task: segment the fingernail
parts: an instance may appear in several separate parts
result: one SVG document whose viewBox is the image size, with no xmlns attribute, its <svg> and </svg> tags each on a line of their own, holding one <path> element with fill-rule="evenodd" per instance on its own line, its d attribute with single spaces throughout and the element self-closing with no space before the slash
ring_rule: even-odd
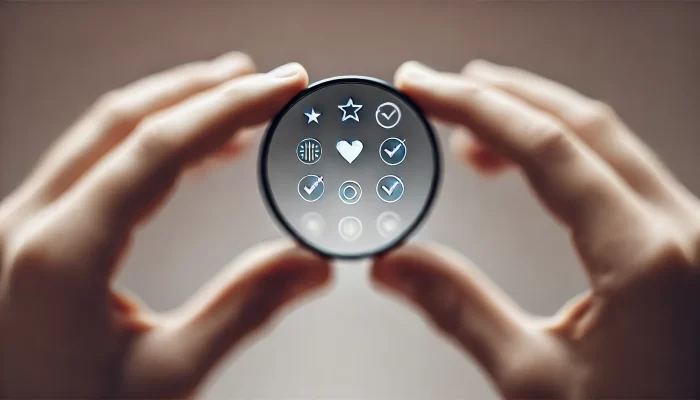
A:
<svg viewBox="0 0 700 400">
<path fill-rule="evenodd" d="M 294 76 L 300 73 L 302 66 L 296 62 L 292 62 L 281 66 L 269 72 L 268 75 L 278 78 L 289 78 Z"/>
</svg>

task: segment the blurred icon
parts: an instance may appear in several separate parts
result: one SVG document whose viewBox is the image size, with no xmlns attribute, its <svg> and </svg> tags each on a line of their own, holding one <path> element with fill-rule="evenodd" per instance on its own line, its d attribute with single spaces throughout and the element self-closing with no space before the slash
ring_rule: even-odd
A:
<svg viewBox="0 0 700 400">
<path fill-rule="evenodd" d="M 303 215 L 301 219 L 301 226 L 304 231 L 308 234 L 312 236 L 318 237 L 322 235 L 325 230 L 325 221 L 321 215 L 314 212 L 310 212 Z"/>
<path fill-rule="evenodd" d="M 401 112 L 399 108 L 396 104 L 390 102 L 386 102 L 378 106 L 375 115 L 376 122 L 382 127 L 386 129 L 390 129 L 396 126 L 399 122 L 401 118 Z"/>
<path fill-rule="evenodd" d="M 362 231 L 362 225 L 359 219 L 355 217 L 349 216 L 341 219 L 338 227 L 340 236 L 347 241 L 355 241 L 361 235 Z"/>
<path fill-rule="evenodd" d="M 321 144 L 317 139 L 308 138 L 303 140 L 298 144 L 297 149 L 297 156 L 300 161 L 305 164 L 310 165 L 315 163 L 321 158 L 322 152 Z"/>
<path fill-rule="evenodd" d="M 316 122 L 314 123 L 319 124 L 318 117 L 319 117 L 323 114 L 315 112 L 314 108 L 310 108 L 312 109 L 308 112 L 304 113 L 305 116 L 308 117 L 307 125 L 311 123 L 312 122 Z"/>
<path fill-rule="evenodd" d="M 401 179 L 393 175 L 388 175 L 383 177 L 379 180 L 377 184 L 376 191 L 381 200 L 388 203 L 392 203 L 398 201 L 402 197 L 404 190 L 404 185 Z"/>
<path fill-rule="evenodd" d="M 341 140 L 337 142 L 336 148 L 342 157 L 349 163 L 351 163 L 359 156 L 363 149 L 363 145 L 361 141 L 357 140 L 353 140 L 351 143 L 345 140 Z"/>
<path fill-rule="evenodd" d="M 377 229 L 380 234 L 385 238 L 395 237 L 398 234 L 401 227 L 401 219 L 399 215 L 391 211 L 387 211 L 379 215 L 377 219 Z"/>
<path fill-rule="evenodd" d="M 351 97 L 349 97 L 347 103 L 344 105 L 338 105 L 338 107 L 343 113 L 342 117 L 341 122 L 343 122 L 349 119 L 352 119 L 358 122 L 360 121 L 357 112 L 364 106 L 354 104 L 354 103 Z"/>
<path fill-rule="evenodd" d="M 300 180 L 298 184 L 298 193 L 305 201 L 309 202 L 313 202 L 318 200 L 323 194 L 325 189 L 325 185 L 323 181 L 323 177 L 314 175 L 307 175 Z"/>
<path fill-rule="evenodd" d="M 379 150 L 381 159 L 388 165 L 392 166 L 397 165 L 404 161 L 407 151 L 405 141 L 397 138 L 393 137 L 385 140 L 382 143 Z"/>
<path fill-rule="evenodd" d="M 360 199 L 362 194 L 362 190 L 358 182 L 350 180 L 343 182 L 339 189 L 339 194 L 340 198 L 344 203 L 349 204 L 353 204 L 357 203 Z"/>
</svg>

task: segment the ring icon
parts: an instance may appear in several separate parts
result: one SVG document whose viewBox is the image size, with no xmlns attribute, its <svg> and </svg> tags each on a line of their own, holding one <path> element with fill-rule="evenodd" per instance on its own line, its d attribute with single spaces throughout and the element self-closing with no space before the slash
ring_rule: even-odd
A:
<svg viewBox="0 0 700 400">
<path fill-rule="evenodd" d="M 353 204 L 357 203 L 360 199 L 362 194 L 362 190 L 358 182 L 350 180 L 344 182 L 340 185 L 339 192 L 339 196 L 341 200 L 346 204 Z"/>
<path fill-rule="evenodd" d="M 363 229 L 361 221 L 355 217 L 349 216 L 341 219 L 339 222 L 338 230 L 341 237 L 345 240 L 349 242 L 357 240 L 361 234 Z"/>
<path fill-rule="evenodd" d="M 396 126 L 399 122 L 401 118 L 401 112 L 398 106 L 391 102 L 386 102 L 380 105 L 379 105 L 375 113 L 375 118 L 377 123 L 382 127 L 386 129 L 390 129 Z"/>
<path fill-rule="evenodd" d="M 391 211 L 387 211 L 379 215 L 376 222 L 378 232 L 385 238 L 388 238 L 396 236 L 400 229 L 402 220 L 399 215 Z"/>
</svg>

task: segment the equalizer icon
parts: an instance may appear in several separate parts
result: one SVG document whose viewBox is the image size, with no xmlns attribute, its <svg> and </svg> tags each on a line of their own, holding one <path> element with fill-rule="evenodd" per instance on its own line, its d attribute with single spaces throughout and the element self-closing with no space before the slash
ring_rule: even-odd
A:
<svg viewBox="0 0 700 400">
<path fill-rule="evenodd" d="M 321 145 L 319 141 L 311 138 L 308 138 L 303 140 L 298 144 L 297 149 L 297 156 L 300 161 L 305 164 L 309 165 L 314 164 L 320 160 L 322 153 Z"/>
</svg>

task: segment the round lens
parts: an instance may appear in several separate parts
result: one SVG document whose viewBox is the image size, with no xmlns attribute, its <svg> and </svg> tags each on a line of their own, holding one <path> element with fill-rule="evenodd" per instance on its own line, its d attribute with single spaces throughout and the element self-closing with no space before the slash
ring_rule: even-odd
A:
<svg viewBox="0 0 700 400">
<path fill-rule="evenodd" d="M 325 255 L 341 258 L 352 258 L 370 256 L 385 251 L 405 239 L 424 218 L 435 197 L 440 175 L 440 158 L 433 130 L 417 107 L 406 97 L 386 83 L 371 78 L 341 77 L 316 83 L 295 97 L 273 120 L 262 143 L 260 159 L 260 180 L 263 196 L 270 209 L 287 231 L 305 245 Z"/>
</svg>

